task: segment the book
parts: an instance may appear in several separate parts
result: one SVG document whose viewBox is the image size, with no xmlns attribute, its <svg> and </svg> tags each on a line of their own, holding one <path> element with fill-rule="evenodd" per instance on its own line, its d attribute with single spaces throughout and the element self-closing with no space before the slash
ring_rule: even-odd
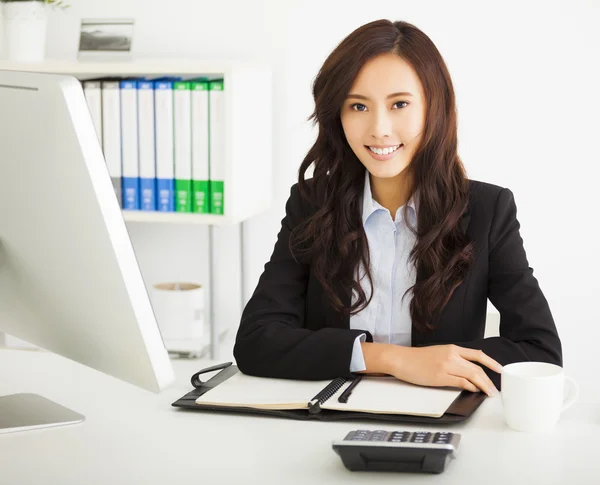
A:
<svg viewBox="0 0 600 485">
<path fill-rule="evenodd" d="M 120 82 L 117 80 L 110 79 L 101 81 L 102 117 L 102 129 L 103 151 L 107 166 L 120 207 L 123 207 L 122 194 L 122 169 L 121 146 L 121 111 L 120 88 Z"/>
<path fill-rule="evenodd" d="M 93 122 L 99 142 L 102 146 L 102 90 L 101 81 L 97 79 L 83 80 L 82 83 L 83 89 L 86 100 Z"/>
<path fill-rule="evenodd" d="M 140 184 L 139 161 L 138 128 L 138 108 L 137 79 L 128 79 L 120 82 L 121 110 L 121 131 L 122 145 L 121 149 L 122 159 L 122 187 L 123 209 L 128 210 L 140 210 Z"/>
<path fill-rule="evenodd" d="M 164 212 L 175 212 L 174 184 L 174 126 L 173 113 L 174 109 L 173 102 L 173 80 L 167 79 L 154 80 L 155 106 L 155 131 L 157 192 L 157 210 Z"/>
<path fill-rule="evenodd" d="M 196 213 L 201 213 L 205 214 L 210 213 L 209 172 L 209 114 L 208 81 L 201 79 L 191 80 L 191 101 L 192 135 L 191 139 L 192 155 L 192 211 Z"/>
<path fill-rule="evenodd" d="M 256 377 L 243 374 L 231 362 L 197 372 L 191 379 L 195 389 L 175 402 L 172 406 L 201 411 L 216 411 L 261 414 L 294 419 L 313 419 L 324 420 L 359 419 L 425 423 L 453 423 L 467 420 L 487 396 L 482 392 L 474 393 L 455 388 L 427 387 L 401 381 L 391 376 L 356 375 L 352 378 L 341 377 L 332 380 L 310 381 Z M 222 369 L 217 375 L 205 382 L 200 381 L 199 374 Z"/>
<path fill-rule="evenodd" d="M 226 162 L 225 149 L 226 142 L 225 137 L 225 113 L 224 80 L 214 80 L 209 82 L 209 173 L 210 181 L 209 185 L 210 189 L 210 209 L 212 214 L 223 215 L 225 210 L 224 197 L 225 166 Z"/>
<path fill-rule="evenodd" d="M 393 377 L 364 377 L 356 387 L 346 403 L 338 403 L 338 398 L 353 381 L 342 378 L 331 381 L 305 381 L 256 377 L 243 374 L 238 372 L 224 383 L 197 399 L 196 404 L 200 405 L 249 407 L 261 409 L 309 409 L 317 403 L 321 409 L 375 413 L 417 415 L 422 416 L 441 417 L 461 391 L 453 389 L 433 388 L 423 387 L 403 382 Z"/>
<path fill-rule="evenodd" d="M 138 81 L 138 126 L 140 181 L 140 209 L 144 211 L 156 211 L 156 172 L 155 139 L 154 98 L 154 88 L 153 81 Z"/>
<path fill-rule="evenodd" d="M 187 81 L 178 81 L 173 84 L 174 96 L 174 167 L 175 189 L 175 211 L 180 212 L 192 212 L 192 166 L 191 143 L 191 84 Z"/>
</svg>

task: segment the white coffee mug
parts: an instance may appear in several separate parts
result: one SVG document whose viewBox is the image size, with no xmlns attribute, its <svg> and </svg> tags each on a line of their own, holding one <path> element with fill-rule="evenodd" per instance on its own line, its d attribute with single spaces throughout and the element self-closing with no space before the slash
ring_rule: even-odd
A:
<svg viewBox="0 0 600 485">
<path fill-rule="evenodd" d="M 504 410 L 504 418 L 507 425 L 514 430 L 528 432 L 547 431 L 553 428 L 559 420 L 561 413 L 573 404 L 578 397 L 579 391 L 577 383 L 569 377 L 565 376 L 562 367 L 553 364 L 540 362 L 520 362 L 504 365 L 501 375 L 501 393 Z M 565 399 L 565 383 L 568 383 L 569 391 Z"/>
</svg>

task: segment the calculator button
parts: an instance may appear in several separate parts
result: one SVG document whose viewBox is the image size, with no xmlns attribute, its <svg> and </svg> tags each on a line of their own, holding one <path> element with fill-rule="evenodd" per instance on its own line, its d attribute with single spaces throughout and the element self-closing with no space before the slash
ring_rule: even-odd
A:
<svg viewBox="0 0 600 485">
<path fill-rule="evenodd" d="M 377 431 L 373 431 L 370 437 L 369 441 L 385 441 L 387 437 L 388 433 L 387 431 L 383 430 L 375 430 Z"/>
<path fill-rule="evenodd" d="M 358 430 L 357 431 L 353 431 L 348 434 L 345 439 L 345 440 L 356 441 L 363 441 L 367 440 L 369 433 L 368 431 Z"/>
<path fill-rule="evenodd" d="M 427 432 L 414 432 L 412 436 L 411 437 L 410 442 L 419 443 L 427 443 L 431 440 L 432 434 L 433 433 Z"/>
<path fill-rule="evenodd" d="M 433 439 L 433 443 L 438 444 L 447 444 L 451 442 L 453 435 L 453 433 L 447 432 L 439 432 L 434 435 Z"/>
<path fill-rule="evenodd" d="M 391 433 L 390 434 L 388 441 L 395 442 L 404 442 L 408 441 L 410 434 L 409 432 L 400 432 L 396 431 Z"/>
</svg>

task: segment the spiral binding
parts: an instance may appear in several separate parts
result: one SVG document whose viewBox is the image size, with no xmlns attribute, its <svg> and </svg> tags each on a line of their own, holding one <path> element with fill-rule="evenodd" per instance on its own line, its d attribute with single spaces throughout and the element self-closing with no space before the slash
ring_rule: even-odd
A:
<svg viewBox="0 0 600 485">
<path fill-rule="evenodd" d="M 314 397 L 309 403 L 309 412 L 314 413 L 318 413 L 320 410 L 320 405 L 324 403 L 336 393 L 348 380 L 347 378 L 343 377 L 338 377 L 333 380 Z"/>
</svg>

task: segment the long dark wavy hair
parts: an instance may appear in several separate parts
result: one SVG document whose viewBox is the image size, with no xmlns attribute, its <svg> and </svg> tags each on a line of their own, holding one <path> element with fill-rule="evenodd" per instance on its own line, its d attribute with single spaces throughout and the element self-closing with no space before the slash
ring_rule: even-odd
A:
<svg viewBox="0 0 600 485">
<path fill-rule="evenodd" d="M 413 323 L 419 330 L 432 329 L 455 288 L 462 282 L 473 260 L 473 247 L 460 223 L 468 203 L 469 183 L 457 151 L 457 119 L 452 81 L 443 58 L 429 37 L 413 25 L 399 21 L 378 20 L 358 28 L 342 41 L 325 61 L 313 83 L 315 109 L 309 119 L 318 125 L 318 137 L 302 162 L 298 173 L 299 193 L 305 201 L 315 205 L 315 212 L 293 229 L 290 239 L 290 248 L 296 257 L 309 261 L 328 301 L 335 310 L 346 315 L 356 314 L 369 304 L 373 291 L 368 244 L 361 217 L 361 204 L 364 187 L 365 168 L 351 149 L 345 137 L 340 118 L 341 108 L 362 66 L 369 60 L 381 54 L 392 53 L 402 58 L 412 66 L 422 83 L 426 107 L 425 126 L 420 143 L 408 167 L 412 178 L 411 194 L 418 192 L 417 228 L 411 228 L 417 240 L 410 254 L 410 261 L 416 269 L 416 282 L 404 296 L 411 292 L 410 312 Z M 371 290 L 369 299 L 356 276 L 359 263 L 363 265 Z M 336 288 L 349 298 L 355 293 L 356 300 L 347 307 L 339 297 Z M 306 171 L 314 163 L 314 172 L 309 184 L 305 179 Z"/>
</svg>

